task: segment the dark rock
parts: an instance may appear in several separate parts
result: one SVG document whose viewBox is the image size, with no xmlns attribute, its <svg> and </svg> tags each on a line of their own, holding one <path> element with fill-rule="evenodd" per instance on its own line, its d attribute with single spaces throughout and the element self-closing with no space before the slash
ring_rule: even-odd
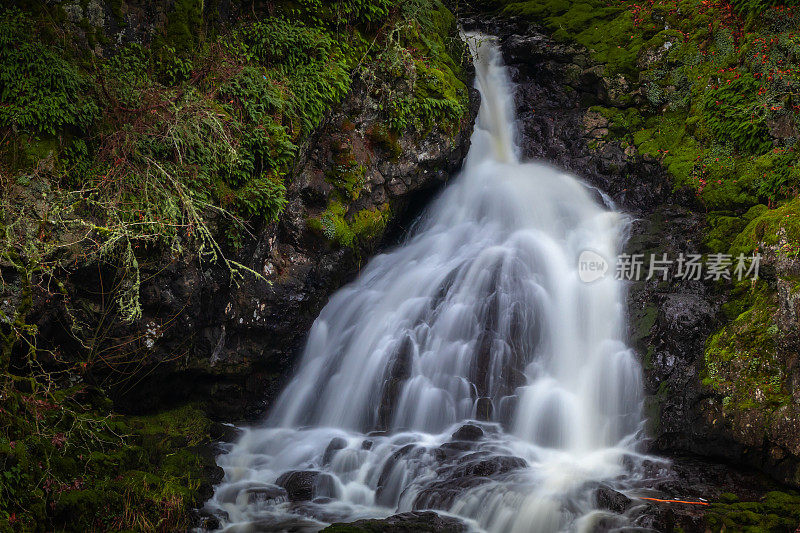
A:
<svg viewBox="0 0 800 533">
<path fill-rule="evenodd" d="M 596 491 L 594 496 L 597 505 L 599 509 L 611 511 L 620 514 L 624 512 L 627 509 L 631 502 L 630 498 L 606 485 L 601 485 Z"/>
<path fill-rule="evenodd" d="M 210 437 L 218 441 L 227 442 L 233 442 L 241 435 L 242 430 L 233 425 L 216 422 L 212 422 L 210 430 Z"/>
<path fill-rule="evenodd" d="M 486 397 L 482 397 L 477 399 L 476 406 L 476 419 L 483 421 L 491 421 L 493 417 L 494 413 L 494 409 L 493 404 L 491 398 Z"/>
<path fill-rule="evenodd" d="M 341 450 L 347 446 L 347 441 L 340 437 L 336 437 L 330 441 L 324 452 L 322 461 L 323 465 L 328 465 L 337 451 Z"/>
<path fill-rule="evenodd" d="M 383 519 L 368 519 L 347 523 L 335 523 L 322 531 L 338 532 L 343 531 L 353 532 L 374 533 L 380 532 L 389 533 L 425 532 L 438 533 L 464 533 L 467 529 L 463 522 L 453 517 L 443 516 L 431 511 L 413 511 L 396 515 Z"/>
<path fill-rule="evenodd" d="M 263 502 L 271 505 L 286 501 L 289 499 L 288 491 L 279 486 L 269 486 L 267 487 L 254 487 L 246 490 L 247 498 L 247 503 Z"/>
<path fill-rule="evenodd" d="M 394 413 L 393 408 L 397 404 L 402 388 L 404 381 L 410 377 L 415 346 L 413 340 L 410 335 L 406 335 L 396 348 L 395 353 L 391 356 L 384 379 L 384 386 L 378 412 L 378 427 L 385 428 L 389 426 Z"/>
<path fill-rule="evenodd" d="M 308 470 L 303 471 L 292 471 L 284 473 L 277 479 L 276 484 L 286 489 L 289 501 L 309 501 L 319 496 L 331 496 L 334 489 L 335 483 L 333 479 L 329 474 L 318 471 Z"/>
<path fill-rule="evenodd" d="M 496 456 L 490 455 L 486 452 L 476 452 L 468 455 L 437 455 L 439 461 L 444 463 L 438 470 L 436 479 L 420 490 L 413 504 L 414 509 L 449 509 L 455 499 L 469 489 L 505 475 L 510 472 L 527 467 L 526 461 L 518 457 L 510 456 Z"/>
<path fill-rule="evenodd" d="M 484 433 L 482 429 L 476 425 L 470 424 L 465 424 L 452 434 L 452 440 L 474 441 L 479 439 L 483 437 Z"/>
</svg>

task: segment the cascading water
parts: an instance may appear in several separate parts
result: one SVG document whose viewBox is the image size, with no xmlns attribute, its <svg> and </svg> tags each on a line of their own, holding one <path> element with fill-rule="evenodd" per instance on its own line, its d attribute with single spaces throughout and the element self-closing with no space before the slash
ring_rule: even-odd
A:
<svg viewBox="0 0 800 533">
<path fill-rule="evenodd" d="M 386 516 L 407 510 L 435 508 L 466 519 L 472 528 L 501 532 L 591 531 L 600 523 L 622 525 L 626 518 L 596 509 L 593 493 L 602 481 L 624 491 L 635 483 L 637 433 L 641 425 L 641 379 L 637 361 L 624 343 L 623 286 L 611 276 L 586 284 L 578 278 L 578 255 L 588 249 L 608 258 L 615 256 L 626 227 L 626 218 L 594 200 L 598 196 L 577 179 L 544 165 L 520 162 L 514 139 L 512 88 L 494 40 L 471 36 L 482 104 L 463 172 L 432 205 L 403 246 L 373 259 L 356 281 L 333 296 L 313 326 L 298 372 L 271 412 L 266 427 L 249 429 L 218 461 L 226 476 L 206 508 L 220 515 L 225 531 L 269 531 L 289 528 L 316 530 L 331 522 Z M 308 492 L 303 498 L 291 493 L 291 503 L 275 483 L 286 485 L 293 475 Z"/>
</svg>

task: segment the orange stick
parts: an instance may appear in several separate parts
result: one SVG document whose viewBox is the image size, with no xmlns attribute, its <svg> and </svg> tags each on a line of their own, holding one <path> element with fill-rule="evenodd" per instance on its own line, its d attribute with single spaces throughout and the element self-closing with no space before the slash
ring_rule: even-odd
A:
<svg viewBox="0 0 800 533">
<path fill-rule="evenodd" d="M 658 502 L 673 503 L 691 504 L 696 505 L 703 505 L 707 506 L 710 505 L 709 503 L 696 501 L 687 501 L 667 499 L 662 499 L 643 497 L 639 497 L 639 499 L 654 501 Z"/>
</svg>

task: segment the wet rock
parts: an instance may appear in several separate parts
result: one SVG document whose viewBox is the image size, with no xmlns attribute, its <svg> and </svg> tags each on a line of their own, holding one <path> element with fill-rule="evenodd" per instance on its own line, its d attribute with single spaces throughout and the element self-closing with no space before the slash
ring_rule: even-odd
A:
<svg viewBox="0 0 800 533">
<path fill-rule="evenodd" d="M 251 504 L 253 503 L 262 502 L 271 505 L 277 504 L 288 500 L 289 496 L 287 490 L 280 486 L 267 486 L 265 487 L 256 487 L 250 488 L 245 491 L 247 495 L 247 502 Z"/>
<path fill-rule="evenodd" d="M 519 401 L 519 397 L 515 395 L 507 396 L 500 399 L 498 413 L 498 420 L 503 426 L 507 430 L 511 428 Z"/>
<path fill-rule="evenodd" d="M 493 417 L 494 413 L 494 407 L 491 398 L 486 397 L 482 397 L 477 399 L 476 406 L 476 419 L 483 421 L 491 421 Z"/>
<path fill-rule="evenodd" d="M 490 458 L 467 462 L 456 467 L 452 472 L 452 477 L 490 477 L 506 473 L 513 470 L 524 468 L 528 465 L 525 460 L 518 457 L 510 456 L 496 456 Z"/>
<path fill-rule="evenodd" d="M 614 512 L 620 514 L 624 512 L 631 503 L 631 499 L 619 492 L 606 485 L 601 485 L 596 491 L 594 496 L 598 508 Z"/>
<path fill-rule="evenodd" d="M 413 505 L 413 509 L 449 509 L 455 499 L 469 489 L 503 476 L 510 472 L 527 467 L 526 461 L 518 457 L 510 456 L 492 456 L 485 452 L 476 452 L 471 454 L 457 456 L 439 468 L 437 478 L 422 489 L 417 496 Z M 440 457 L 440 461 L 446 461 L 448 457 Z"/>
<path fill-rule="evenodd" d="M 389 426 L 394 414 L 394 407 L 398 402 L 403 383 L 410 376 L 415 347 L 413 339 L 407 334 L 400 343 L 392 356 L 391 356 L 384 381 L 384 386 L 378 412 L 378 427 L 385 428 Z"/>
<path fill-rule="evenodd" d="M 470 424 L 465 424 L 452 434 L 452 439 L 458 441 L 460 440 L 465 441 L 475 441 L 483 437 L 484 433 L 482 429 L 476 425 Z"/>
<path fill-rule="evenodd" d="M 465 524 L 458 519 L 447 516 L 443 516 L 431 511 L 414 511 L 395 515 L 382 519 L 368 519 L 347 523 L 335 523 L 322 531 L 338 532 L 342 531 L 368 533 L 380 532 L 387 533 L 401 533 L 414 532 L 459 533 L 467 531 Z"/>
<path fill-rule="evenodd" d="M 290 471 L 285 473 L 278 477 L 276 484 L 285 489 L 288 496 L 289 501 L 309 501 L 319 496 L 330 496 L 335 484 L 333 479 L 329 474 L 318 471 L 308 470 L 303 471 Z"/>
<path fill-rule="evenodd" d="M 347 445 L 347 441 L 340 437 L 336 437 L 330 441 L 324 452 L 322 461 L 323 465 L 328 465 L 337 451 L 344 449 Z"/>
</svg>

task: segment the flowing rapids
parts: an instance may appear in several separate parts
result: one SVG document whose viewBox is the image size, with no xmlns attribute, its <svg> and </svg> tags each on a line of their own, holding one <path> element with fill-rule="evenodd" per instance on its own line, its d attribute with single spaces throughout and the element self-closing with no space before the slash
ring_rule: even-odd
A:
<svg viewBox="0 0 800 533">
<path fill-rule="evenodd" d="M 220 515 L 224 531 L 319 530 L 328 523 L 391 515 L 408 510 L 435 509 L 464 519 L 471 529 L 501 532 L 538 532 L 607 530 L 626 525 L 628 518 L 597 507 L 596 489 L 602 482 L 625 492 L 641 481 L 637 443 L 642 424 L 640 367 L 624 341 L 624 288 L 611 276 L 587 284 L 578 279 L 578 256 L 587 249 L 608 258 L 615 257 L 627 227 L 626 217 L 597 201 L 598 194 L 575 178 L 544 165 L 520 161 L 514 140 L 513 89 L 495 41 L 472 35 L 471 39 L 482 103 L 463 171 L 431 206 L 403 245 L 372 260 L 357 280 L 334 295 L 313 326 L 297 373 L 272 410 L 265 427 L 251 428 L 218 460 L 226 476 L 206 508 Z M 275 485 L 296 484 L 308 493 L 301 497 L 290 488 L 289 496 Z"/>
</svg>

